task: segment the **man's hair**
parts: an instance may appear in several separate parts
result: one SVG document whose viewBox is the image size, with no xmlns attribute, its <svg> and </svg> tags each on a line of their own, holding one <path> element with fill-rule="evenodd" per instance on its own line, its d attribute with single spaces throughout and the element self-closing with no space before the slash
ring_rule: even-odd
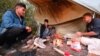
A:
<svg viewBox="0 0 100 56">
<path fill-rule="evenodd" d="M 43 21 L 48 23 L 49 22 L 48 19 L 46 19 Z"/>
<path fill-rule="evenodd" d="M 14 6 L 16 7 L 17 6 L 24 7 L 26 10 L 26 5 L 23 3 L 18 3 Z"/>
<path fill-rule="evenodd" d="M 92 17 L 92 13 L 85 13 L 83 16 L 83 17 L 88 16 Z"/>
</svg>

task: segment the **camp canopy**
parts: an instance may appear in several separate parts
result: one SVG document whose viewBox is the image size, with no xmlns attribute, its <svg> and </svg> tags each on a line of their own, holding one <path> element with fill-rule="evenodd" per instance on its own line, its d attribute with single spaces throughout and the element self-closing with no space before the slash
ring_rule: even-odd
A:
<svg viewBox="0 0 100 56">
<path fill-rule="evenodd" d="M 98 0 L 72 0 L 79 4 L 85 6 L 83 7 L 89 8 L 89 9 L 94 11 L 100 14 L 100 1 Z"/>
<path fill-rule="evenodd" d="M 43 21 L 44 19 L 48 19 L 49 20 L 49 24 L 51 25 L 55 25 L 58 32 L 64 33 L 69 32 L 84 31 L 85 29 L 85 24 L 83 24 L 81 17 L 84 13 L 89 12 L 93 13 L 95 12 L 99 14 L 100 14 L 100 1 L 96 0 L 27 0 L 35 6 L 34 18 L 37 19 L 35 20 L 41 23 L 43 23 Z"/>
</svg>

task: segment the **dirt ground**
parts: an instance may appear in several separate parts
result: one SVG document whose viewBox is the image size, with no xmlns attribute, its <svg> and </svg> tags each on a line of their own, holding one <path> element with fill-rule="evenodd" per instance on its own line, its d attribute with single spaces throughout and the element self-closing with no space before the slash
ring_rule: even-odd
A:
<svg viewBox="0 0 100 56">
<path fill-rule="evenodd" d="M 17 50 L 12 53 L 8 54 L 8 52 L 12 52 L 12 50 L 7 50 L 9 51 L 5 50 L 7 52 L 3 55 L 0 56 L 62 56 L 64 56 L 60 54 L 53 49 L 52 43 L 46 43 L 46 45 L 47 47 L 43 49 L 39 48 L 34 49 L 30 51 L 22 52 L 16 49 L 13 50 Z M 77 52 L 70 49 L 71 48 L 66 45 L 63 45 L 65 46 L 58 48 L 63 51 L 68 51 L 71 55 L 76 56 L 87 56 L 87 52 L 86 47 L 83 47 L 81 52 Z M 2 50 L 0 50 L 0 53 L 2 53 Z M 20 44 L 16 45 L 19 46 L 20 46 Z M 4 51 L 4 50 L 3 49 L 3 51 Z M 5 54 L 6 54 L 7 55 L 5 55 Z"/>
</svg>

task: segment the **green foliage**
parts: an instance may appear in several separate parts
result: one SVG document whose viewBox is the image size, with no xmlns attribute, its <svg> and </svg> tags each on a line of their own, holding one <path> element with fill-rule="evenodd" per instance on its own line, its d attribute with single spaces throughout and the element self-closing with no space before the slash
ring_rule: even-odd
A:
<svg viewBox="0 0 100 56">
<path fill-rule="evenodd" d="M 14 5 L 20 0 L 0 0 L 0 23 L 1 21 L 2 15 L 3 15 L 5 11 L 14 7 Z"/>
<path fill-rule="evenodd" d="M 25 18 L 25 20 L 28 26 L 32 27 L 33 33 L 34 35 L 36 33 L 37 29 L 37 24 L 34 18 L 34 11 L 35 7 L 26 0 L 20 0 L 20 2 L 22 2 L 26 4 L 27 8 Z"/>
<path fill-rule="evenodd" d="M 28 26 L 32 27 L 33 33 L 34 35 L 36 33 L 37 29 L 37 24 L 34 18 L 34 6 L 31 5 L 33 4 L 31 4 L 27 2 L 26 4 L 27 6 L 26 16 L 25 14 L 26 21 Z"/>
</svg>

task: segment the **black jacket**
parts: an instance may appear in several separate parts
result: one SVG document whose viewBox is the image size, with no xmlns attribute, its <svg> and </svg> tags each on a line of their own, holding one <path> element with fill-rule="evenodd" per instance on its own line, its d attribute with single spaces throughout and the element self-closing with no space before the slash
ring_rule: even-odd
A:
<svg viewBox="0 0 100 56">
<path fill-rule="evenodd" d="M 41 39 L 43 35 L 43 31 L 44 32 L 46 28 L 44 24 L 41 24 L 40 31 L 40 37 Z M 47 28 L 49 26 L 48 24 Z"/>
</svg>

